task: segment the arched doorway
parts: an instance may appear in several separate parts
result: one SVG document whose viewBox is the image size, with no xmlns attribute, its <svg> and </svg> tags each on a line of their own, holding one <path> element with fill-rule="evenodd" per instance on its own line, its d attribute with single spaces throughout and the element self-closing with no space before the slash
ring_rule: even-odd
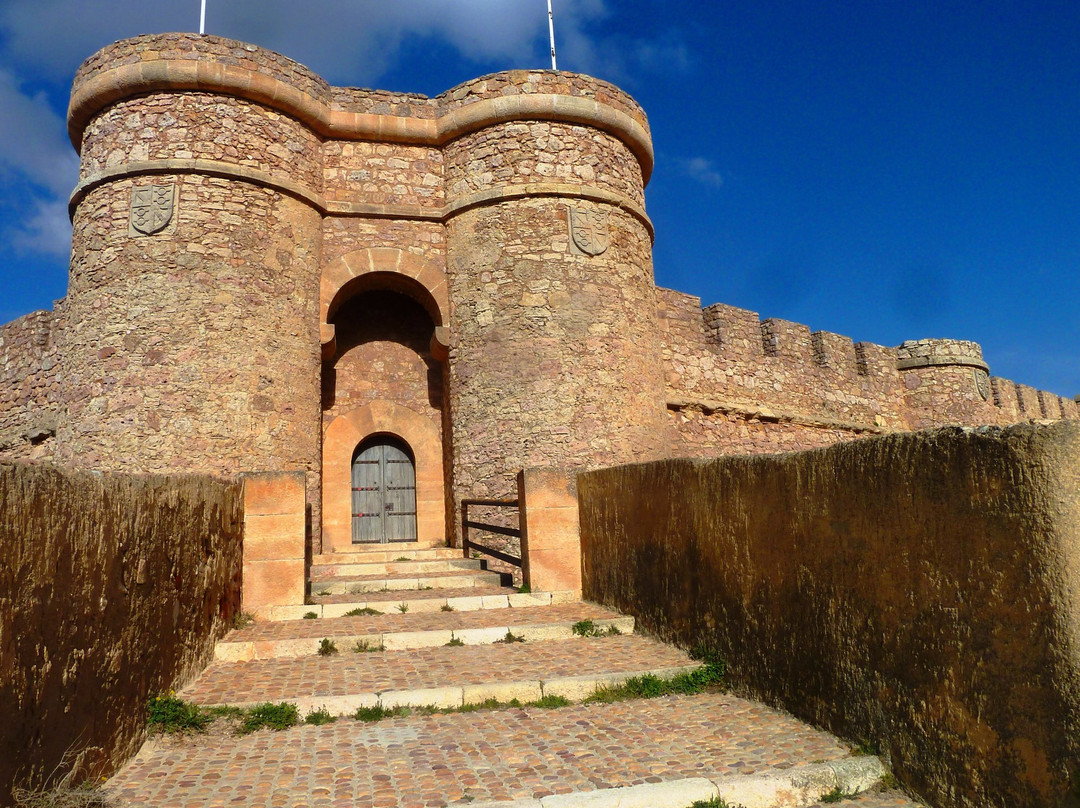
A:
<svg viewBox="0 0 1080 808">
<path fill-rule="evenodd" d="M 353 544 L 390 543 L 417 540 L 416 478 L 415 461 L 409 448 L 405 443 L 392 437 L 383 435 L 366 440 L 358 446 L 352 461 L 352 510 L 351 535 Z"/>
</svg>

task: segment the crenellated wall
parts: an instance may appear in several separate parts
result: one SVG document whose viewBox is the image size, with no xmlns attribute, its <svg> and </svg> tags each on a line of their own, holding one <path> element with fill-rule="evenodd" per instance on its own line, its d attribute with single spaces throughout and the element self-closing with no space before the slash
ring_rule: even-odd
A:
<svg viewBox="0 0 1080 808">
<path fill-rule="evenodd" d="M 322 549 L 320 508 L 335 502 L 334 534 L 341 537 L 347 466 L 356 442 L 376 433 L 422 436 L 423 482 L 450 506 L 425 517 L 427 539 L 453 538 L 460 499 L 509 495 L 522 467 L 588 468 L 668 456 L 773 452 L 824 446 L 858 437 L 946 424 L 999 424 L 1080 416 L 1076 402 L 990 376 L 978 344 L 952 340 L 921 340 L 887 348 L 716 303 L 703 309 L 698 298 L 654 286 L 651 224 L 643 193 L 654 163 L 648 123 L 640 106 L 620 89 L 591 77 L 545 70 L 518 70 L 483 76 L 433 97 L 330 85 L 302 65 L 255 46 L 211 36 L 165 33 L 116 42 L 89 58 L 75 75 L 68 128 L 83 161 L 70 206 L 74 229 L 68 296 L 55 314 L 37 313 L 0 329 L 0 456 L 53 459 L 78 466 L 149 471 L 305 471 L 315 553 Z M 164 216 L 160 228 L 140 221 L 150 198 Z M 334 480 L 323 478 L 328 456 L 335 465 Z"/>
<path fill-rule="evenodd" d="M 698 297 L 659 288 L 658 305 L 667 408 L 678 433 L 674 455 L 784 451 L 814 448 L 861 436 L 945 425 L 1002 425 L 1021 421 L 1079 417 L 1077 402 L 990 376 L 979 345 L 969 341 L 941 339 L 910 340 L 895 348 L 861 342 L 780 319 L 762 319 L 754 312 L 716 303 L 701 309 Z"/>
</svg>

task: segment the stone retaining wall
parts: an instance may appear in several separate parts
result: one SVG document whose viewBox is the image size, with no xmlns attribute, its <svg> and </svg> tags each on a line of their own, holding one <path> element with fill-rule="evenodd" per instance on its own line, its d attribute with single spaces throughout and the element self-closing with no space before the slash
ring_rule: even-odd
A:
<svg viewBox="0 0 1080 808">
<path fill-rule="evenodd" d="M 796 454 L 697 460 L 673 460 L 595 471 L 579 476 L 584 597 L 631 613 L 643 629 L 685 646 L 710 645 L 727 658 L 734 686 L 847 738 L 878 745 L 903 783 L 940 808 L 1076 806 L 1072 789 L 1080 758 L 1080 423 L 976 429 L 952 428 L 879 437 Z"/>
<path fill-rule="evenodd" d="M 0 733 L 0 804 L 8 804 L 12 786 L 35 786 L 73 771 L 73 783 L 106 775 L 136 751 L 144 736 L 147 700 L 151 695 L 181 686 L 210 660 L 214 644 L 239 609 L 242 521 L 241 484 L 199 476 L 126 475 L 68 471 L 45 465 L 1 464 L 0 469 L 0 698 L 5 717 Z"/>
</svg>

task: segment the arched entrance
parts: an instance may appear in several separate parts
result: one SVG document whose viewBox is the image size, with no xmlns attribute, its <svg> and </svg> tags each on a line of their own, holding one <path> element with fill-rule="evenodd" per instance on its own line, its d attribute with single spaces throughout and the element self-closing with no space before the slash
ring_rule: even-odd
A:
<svg viewBox="0 0 1080 808">
<path fill-rule="evenodd" d="M 352 462 L 352 508 L 351 537 L 354 544 L 417 541 L 416 478 L 415 461 L 405 443 L 389 436 L 376 436 L 363 442 L 357 449 Z"/>
</svg>

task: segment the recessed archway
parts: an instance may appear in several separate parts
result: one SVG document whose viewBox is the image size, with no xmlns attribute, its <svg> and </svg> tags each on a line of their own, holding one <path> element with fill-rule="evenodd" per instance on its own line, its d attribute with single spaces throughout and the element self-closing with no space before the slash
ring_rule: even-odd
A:
<svg viewBox="0 0 1080 808">
<path fill-rule="evenodd" d="M 403 441 L 411 451 L 415 460 L 416 480 L 417 541 L 420 546 L 442 545 L 445 541 L 446 507 L 440 430 L 430 419 L 400 404 L 388 401 L 378 400 L 337 417 L 327 426 L 323 442 L 322 508 L 324 552 L 344 553 L 360 549 L 352 540 L 352 462 L 356 450 L 365 439 L 378 435 L 388 435 Z"/>
</svg>

